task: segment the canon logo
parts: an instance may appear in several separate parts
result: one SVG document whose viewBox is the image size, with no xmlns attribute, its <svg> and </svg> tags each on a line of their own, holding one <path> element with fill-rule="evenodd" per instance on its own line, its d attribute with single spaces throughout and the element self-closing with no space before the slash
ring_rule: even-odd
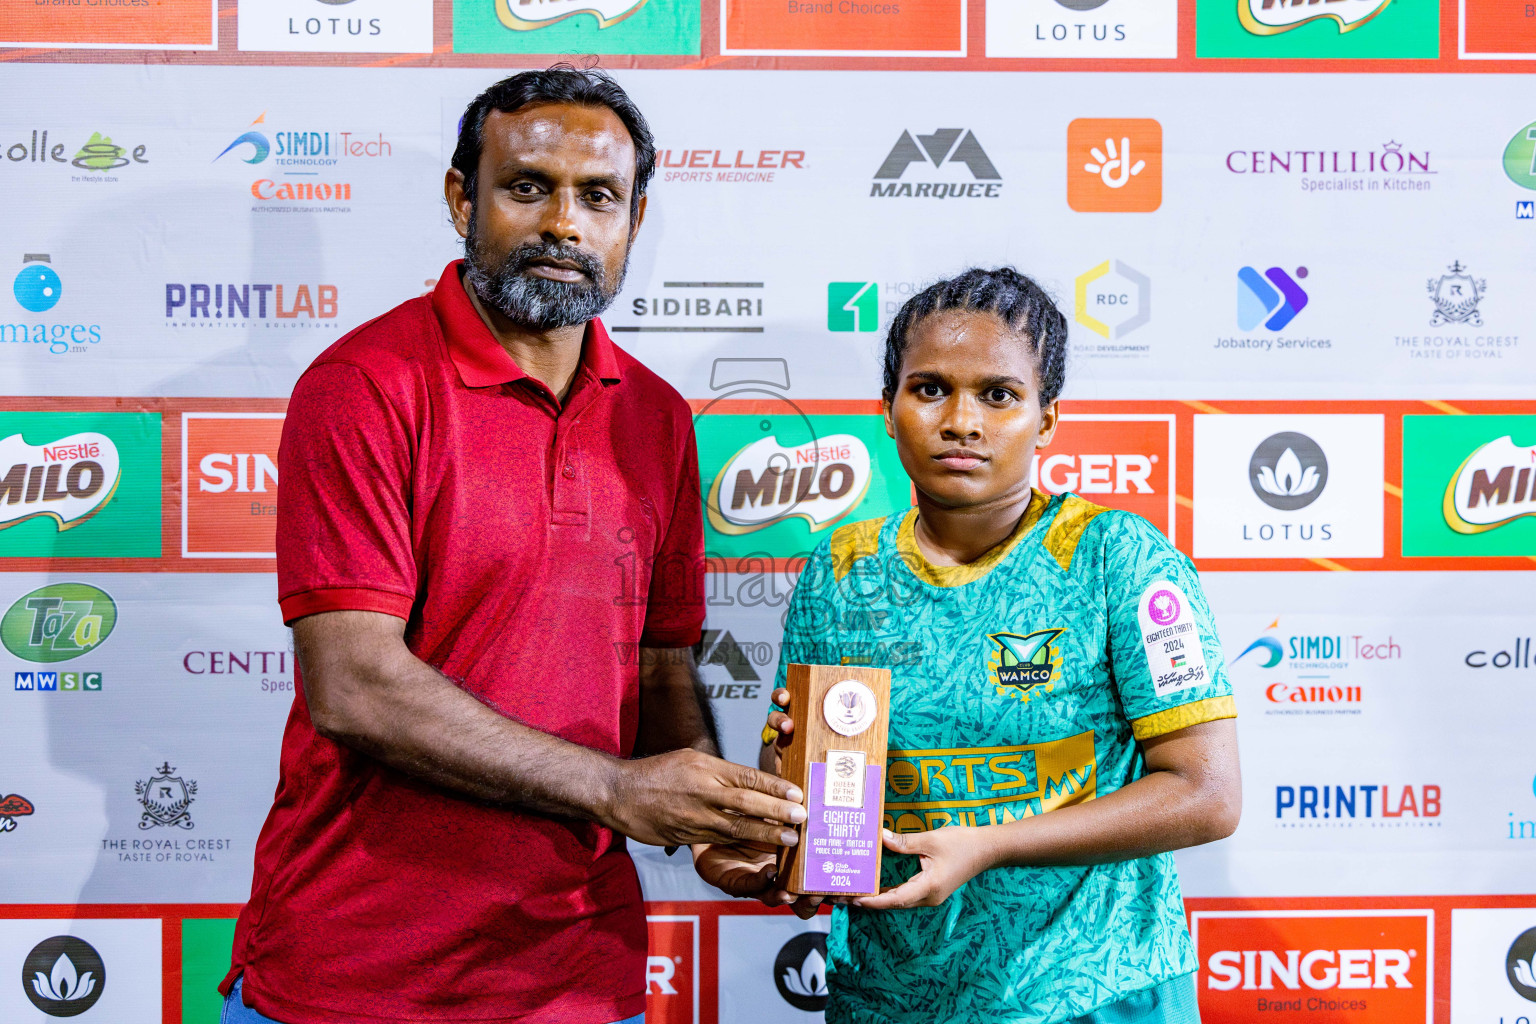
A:
<svg viewBox="0 0 1536 1024">
<path fill-rule="evenodd" d="M 1035 466 L 1036 486 L 1049 493 L 1075 492 L 1079 494 L 1110 493 L 1125 494 L 1129 493 L 1150 494 L 1154 489 L 1149 480 L 1157 455 L 1129 454 L 1120 455 L 1102 454 L 1055 454 L 1038 461 Z"/>
<path fill-rule="evenodd" d="M 1247 990 L 1300 989 L 1304 986 L 1312 990 L 1413 988 L 1407 976 L 1412 959 L 1418 955 L 1416 950 L 1378 949 L 1314 949 L 1304 954 L 1299 950 L 1223 950 L 1212 953 L 1207 962 L 1207 987 L 1218 991 Z"/>
</svg>

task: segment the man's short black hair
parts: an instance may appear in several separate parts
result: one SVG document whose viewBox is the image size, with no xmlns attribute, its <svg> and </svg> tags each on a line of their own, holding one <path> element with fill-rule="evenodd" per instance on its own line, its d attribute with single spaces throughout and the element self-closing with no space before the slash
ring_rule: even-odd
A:
<svg viewBox="0 0 1536 1024">
<path fill-rule="evenodd" d="M 608 108 L 623 122 L 629 132 L 635 149 L 636 169 L 631 205 L 631 220 L 638 214 L 638 205 L 654 172 L 656 153 L 654 139 L 642 114 L 621 86 L 608 73 L 595 69 L 582 69 L 561 62 L 547 69 L 521 72 L 493 84 L 471 102 L 460 122 L 458 139 L 451 163 L 464 176 L 465 190 L 472 203 L 476 201 L 477 169 L 483 146 L 483 130 L 486 117 L 492 111 L 512 113 L 528 106 L 543 103 L 565 103 Z"/>
</svg>

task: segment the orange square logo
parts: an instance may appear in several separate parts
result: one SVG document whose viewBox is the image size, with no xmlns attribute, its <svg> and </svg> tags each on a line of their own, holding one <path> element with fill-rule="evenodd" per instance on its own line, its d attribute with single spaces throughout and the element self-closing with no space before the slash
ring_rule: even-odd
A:
<svg viewBox="0 0 1536 1024">
<path fill-rule="evenodd" d="M 278 478 L 277 455 L 284 418 L 282 413 L 184 413 L 183 418 L 182 505 L 182 555 L 189 558 L 275 558 L 275 531 Z"/>
<path fill-rule="evenodd" d="M 655 1024 L 699 1024 L 699 918 L 695 915 L 648 915 L 648 955 L 646 973 L 646 1021 Z"/>
<path fill-rule="evenodd" d="M 1049 447 L 1037 453 L 1032 468 L 1032 485 L 1051 495 L 1072 491 L 1098 504 L 1132 512 L 1147 518 L 1172 541 L 1175 537 L 1174 444 L 1175 421 L 1172 415 L 1140 414 L 1129 415 L 1064 413 Z"/>
<path fill-rule="evenodd" d="M 1100 119 L 1084 118 L 1072 121 L 1068 128 L 1067 193 L 1069 206 L 1077 212 L 1150 212 L 1161 206 L 1163 173 L 1163 144 L 1161 123 L 1154 119 Z"/>
</svg>

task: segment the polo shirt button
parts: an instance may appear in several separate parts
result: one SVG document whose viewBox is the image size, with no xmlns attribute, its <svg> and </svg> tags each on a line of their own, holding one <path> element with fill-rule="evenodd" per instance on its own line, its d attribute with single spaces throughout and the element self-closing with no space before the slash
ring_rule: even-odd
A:
<svg viewBox="0 0 1536 1024">
<path fill-rule="evenodd" d="M 573 479 L 576 475 L 576 470 L 574 464 L 570 462 L 567 462 L 564 467 L 563 474 L 567 479 Z"/>
</svg>

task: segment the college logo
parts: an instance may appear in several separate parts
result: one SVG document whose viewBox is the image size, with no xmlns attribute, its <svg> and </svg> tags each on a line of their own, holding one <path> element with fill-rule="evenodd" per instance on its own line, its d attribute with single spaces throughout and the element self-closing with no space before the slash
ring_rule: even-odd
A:
<svg viewBox="0 0 1536 1024">
<path fill-rule="evenodd" d="M 430 53 L 433 41 L 431 0 L 244 0 L 238 5 L 238 49 L 245 51 L 301 51 L 396 53 Z"/>
<path fill-rule="evenodd" d="M 1161 123 L 1153 119 L 1076 119 L 1069 124 L 1067 143 L 1067 189 L 1069 206 L 1077 212 L 1151 212 L 1160 208 L 1162 196 L 1162 164 L 1163 144 Z"/>
<path fill-rule="evenodd" d="M 675 293 L 663 296 L 637 296 L 630 301 L 630 314 L 642 322 L 635 324 L 611 324 L 608 329 L 614 333 L 713 334 L 723 333 L 760 334 L 764 332 L 764 281 L 664 281 L 661 288 Z"/>
<path fill-rule="evenodd" d="M 827 287 L 827 330 L 834 332 L 875 332 L 878 328 L 879 293 L 876 281 L 862 282 L 830 282 Z"/>
<path fill-rule="evenodd" d="M 1471 650 L 1464 658 L 1464 664 L 1471 668 L 1478 669 L 1491 667 L 1497 670 L 1509 668 L 1520 669 L 1529 669 L 1536 665 L 1533 659 L 1532 645 L 1533 641 L 1531 637 L 1516 637 L 1509 648 L 1497 650 L 1491 653 L 1486 649 Z"/>
<path fill-rule="evenodd" d="M 81 583 L 58 583 L 39 588 L 17 599 L 0 619 L 0 643 L 14 656 L 33 663 L 50 664 L 72 660 L 93 651 L 109 638 L 117 623 L 117 607 L 111 595 L 96 587 Z"/>
<path fill-rule="evenodd" d="M 283 413 L 184 413 L 183 418 L 182 484 L 183 558 L 274 558 L 278 473 L 277 456 L 284 420 Z"/>
<path fill-rule="evenodd" d="M 53 1017 L 72 1017 L 84 1013 L 97 1003 L 105 990 L 106 974 L 103 959 L 91 944 L 73 936 L 62 935 L 49 938 L 38 944 L 29 952 L 22 966 L 23 988 L 32 1004 L 39 1010 Z"/>
<path fill-rule="evenodd" d="M 1037 454 L 1031 464 L 1031 486 L 1048 494 L 1077 493 L 1096 503 L 1141 515 L 1172 540 L 1176 536 L 1175 497 L 1171 482 L 1173 474 L 1175 419 L 1168 414 L 1066 414 L 1059 417 L 1057 430 L 1048 449 Z"/>
<path fill-rule="evenodd" d="M 1339 33 L 1348 32 L 1359 27 L 1379 15 L 1392 0 L 1333 0 L 1339 8 L 1325 11 L 1318 10 L 1315 0 L 1237 0 L 1240 21 L 1245 29 L 1257 35 L 1272 35 L 1286 32 L 1311 22 L 1330 19 L 1336 23 Z"/>
<path fill-rule="evenodd" d="M 798 934 L 785 943 L 776 955 L 772 969 L 775 984 L 782 998 L 795 1008 L 806 1012 L 819 1013 L 824 1010 L 829 994 L 827 985 L 826 934 L 818 931 L 809 931 Z"/>
<path fill-rule="evenodd" d="M 1328 479 L 1328 465 L 1325 453 L 1311 438 L 1297 432 L 1280 432 L 1266 439 L 1254 450 L 1249 467 L 1250 482 L 1257 497 L 1271 508 L 1288 511 L 1304 508 L 1313 503 L 1322 493 Z"/>
<path fill-rule="evenodd" d="M 0 465 L 9 467 L 0 483 L 0 531 L 38 517 L 51 517 L 59 531 L 71 529 L 96 513 L 113 498 L 121 478 L 121 460 L 116 446 L 108 436 L 97 432 L 84 432 L 65 436 L 49 444 L 29 446 L 20 432 L 0 440 Z"/>
<path fill-rule="evenodd" d="M 994 647 L 988 651 L 988 678 L 998 696 L 1013 697 L 1027 702 L 1035 691 L 1053 692 L 1055 683 L 1061 678 L 1062 654 L 1056 642 L 1067 630 L 1059 628 L 1036 631 L 1025 635 L 1006 633 L 987 634 Z"/>
<path fill-rule="evenodd" d="M 677 183 L 772 183 L 780 170 L 804 170 L 805 150 L 738 150 L 733 153 L 716 149 L 665 149 L 658 152 L 656 162 L 661 181 Z"/>
<path fill-rule="evenodd" d="M 1117 341 L 1147 324 L 1151 315 L 1151 283 L 1149 278 L 1120 260 L 1106 261 L 1075 278 L 1074 321 L 1104 339 Z M 1145 354 L 1150 351 L 1150 345 L 1096 345 L 1086 354 L 1119 356 Z"/>
<path fill-rule="evenodd" d="M 46 312 L 56 305 L 62 293 L 62 283 L 60 277 L 49 264 L 51 259 L 48 254 L 26 254 L 23 259 L 23 267 L 13 282 L 13 293 L 18 304 L 30 312 Z"/>
<path fill-rule="evenodd" d="M 10 794 L 0 798 L 0 834 L 17 829 L 17 818 L 32 815 L 35 811 L 34 805 L 26 798 L 18 794 Z"/>
<path fill-rule="evenodd" d="M 190 830 L 195 827 L 188 810 L 197 793 L 197 783 L 172 774 L 176 770 L 165 761 L 149 779 L 135 781 L 135 793 L 142 810 L 139 826 L 141 830 L 165 826 Z"/>
<path fill-rule="evenodd" d="M 1428 280 L 1427 289 L 1435 310 L 1431 318 L 1431 326 L 1439 326 L 1449 323 L 1468 323 L 1474 326 L 1483 326 L 1478 306 L 1487 288 L 1486 280 L 1473 278 L 1464 272 L 1466 268 L 1456 261 L 1449 268 L 1449 273 Z"/>
<path fill-rule="evenodd" d="M 114 142 L 112 138 L 99 132 L 93 132 L 85 142 L 77 148 L 72 145 L 55 141 L 50 149 L 49 130 L 34 130 L 28 139 L 6 145 L 0 143 L 5 159 L 12 163 L 64 164 L 84 171 L 102 173 L 149 162 L 146 144 L 135 144 L 132 149 Z M 118 181 L 117 176 L 76 176 L 74 180 L 93 181 Z"/>
<path fill-rule="evenodd" d="M 1237 306 L 1237 320 L 1240 329 L 1246 332 L 1254 330 L 1261 324 L 1268 330 L 1278 332 L 1288 326 L 1308 303 L 1308 295 L 1296 281 L 1308 277 L 1307 267 L 1297 267 L 1294 277 L 1278 267 L 1271 267 L 1261 275 L 1252 266 L 1244 266 L 1238 271 Z"/>
<path fill-rule="evenodd" d="M 1536 121 L 1518 130 L 1506 146 L 1503 155 L 1503 166 L 1508 179 L 1523 188 L 1536 190 Z"/>
<path fill-rule="evenodd" d="M 928 135 L 916 135 L 904 130 L 876 172 L 870 193 L 870 197 L 943 197 L 995 198 L 1001 195 L 1002 177 L 972 132 L 968 129 L 941 128 Z M 967 168 L 969 180 L 911 182 L 901 181 L 913 163 L 940 169 L 963 165 Z"/>
<path fill-rule="evenodd" d="M 1298 1020 L 1301 1006 L 1309 1006 L 1324 1019 L 1347 1019 L 1327 1014 L 1335 1008 L 1361 1024 L 1429 1024 L 1433 1015 L 1433 910 L 1275 909 L 1271 910 L 1193 911 L 1189 927 L 1196 946 L 1201 1017 L 1208 1024 L 1248 1024 L 1271 1012 Z"/>
<path fill-rule="evenodd" d="M 1403 555 L 1504 555 L 1527 556 L 1536 554 L 1536 523 L 1528 519 L 1536 510 L 1536 446 L 1519 442 L 1536 440 L 1536 416 L 1405 416 L 1403 422 Z"/>
</svg>

